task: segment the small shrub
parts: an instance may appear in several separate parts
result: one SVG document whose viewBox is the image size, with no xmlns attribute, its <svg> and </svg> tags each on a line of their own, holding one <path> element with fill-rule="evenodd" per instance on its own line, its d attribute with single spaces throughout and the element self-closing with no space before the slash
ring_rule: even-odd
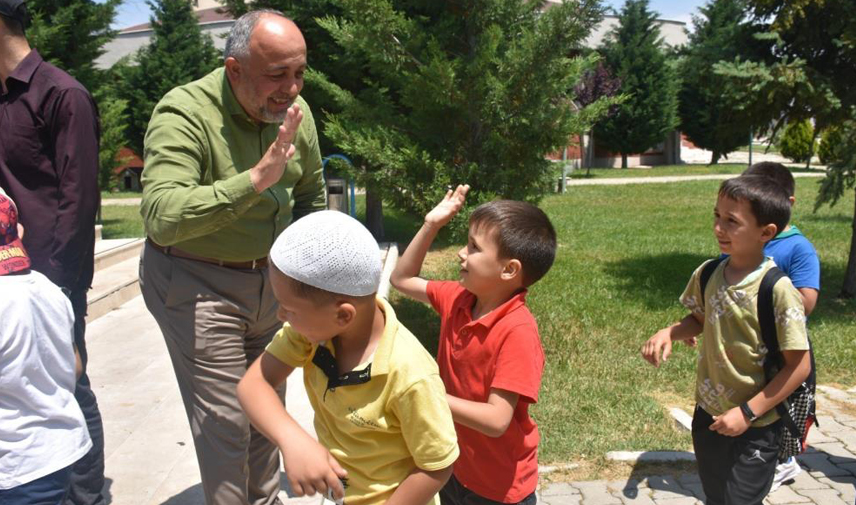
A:
<svg viewBox="0 0 856 505">
<path fill-rule="evenodd" d="M 814 152 L 813 140 L 813 128 L 811 124 L 808 120 L 802 120 L 788 123 L 778 143 L 778 147 L 781 154 L 795 162 L 807 162 Z"/>
<path fill-rule="evenodd" d="M 841 132 L 837 127 L 832 127 L 825 130 L 822 135 L 820 143 L 818 147 L 818 155 L 821 163 L 827 165 L 831 163 L 833 158 L 834 148 L 840 144 L 842 140 Z"/>
</svg>

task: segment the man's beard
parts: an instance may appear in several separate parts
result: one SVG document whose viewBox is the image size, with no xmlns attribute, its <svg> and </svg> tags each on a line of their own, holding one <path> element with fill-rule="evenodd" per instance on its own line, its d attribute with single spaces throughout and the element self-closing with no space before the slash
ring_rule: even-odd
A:
<svg viewBox="0 0 856 505">
<path fill-rule="evenodd" d="M 268 110 L 266 106 L 259 107 L 258 114 L 263 122 L 273 124 L 279 124 L 283 122 L 287 114 L 288 108 L 278 114 Z"/>
</svg>

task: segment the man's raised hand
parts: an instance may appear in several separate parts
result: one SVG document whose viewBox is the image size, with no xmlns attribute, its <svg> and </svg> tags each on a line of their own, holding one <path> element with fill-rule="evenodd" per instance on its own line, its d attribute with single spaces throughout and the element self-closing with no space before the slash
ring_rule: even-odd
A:
<svg viewBox="0 0 856 505">
<path fill-rule="evenodd" d="M 279 127 L 277 137 L 259 162 L 250 171 L 251 182 L 259 194 L 277 182 L 283 175 L 287 162 L 294 156 L 295 150 L 293 142 L 300 124 L 303 118 L 303 114 L 298 104 L 293 104 L 288 110 L 282 124 Z"/>
</svg>

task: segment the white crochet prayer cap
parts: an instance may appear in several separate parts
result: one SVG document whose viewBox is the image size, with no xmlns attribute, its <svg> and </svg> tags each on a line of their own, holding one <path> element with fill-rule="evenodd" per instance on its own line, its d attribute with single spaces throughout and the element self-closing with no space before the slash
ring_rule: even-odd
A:
<svg viewBox="0 0 856 505">
<path fill-rule="evenodd" d="M 298 220 L 285 229 L 276 240 L 270 252 L 270 259 L 277 268 L 287 276 L 314 287 L 335 293 L 354 296 L 363 296 L 373 294 L 378 290 L 382 268 L 379 246 L 369 231 L 357 220 L 341 212 L 328 210 L 312 213 Z"/>
</svg>

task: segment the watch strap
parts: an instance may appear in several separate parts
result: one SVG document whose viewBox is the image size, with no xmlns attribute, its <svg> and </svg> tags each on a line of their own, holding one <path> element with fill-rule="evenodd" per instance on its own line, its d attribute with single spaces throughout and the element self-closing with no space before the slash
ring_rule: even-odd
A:
<svg viewBox="0 0 856 505">
<path fill-rule="evenodd" d="M 748 403 L 744 402 L 739 407 L 744 416 L 746 417 L 749 422 L 754 422 L 758 417 L 751 409 L 748 405 Z"/>
</svg>

